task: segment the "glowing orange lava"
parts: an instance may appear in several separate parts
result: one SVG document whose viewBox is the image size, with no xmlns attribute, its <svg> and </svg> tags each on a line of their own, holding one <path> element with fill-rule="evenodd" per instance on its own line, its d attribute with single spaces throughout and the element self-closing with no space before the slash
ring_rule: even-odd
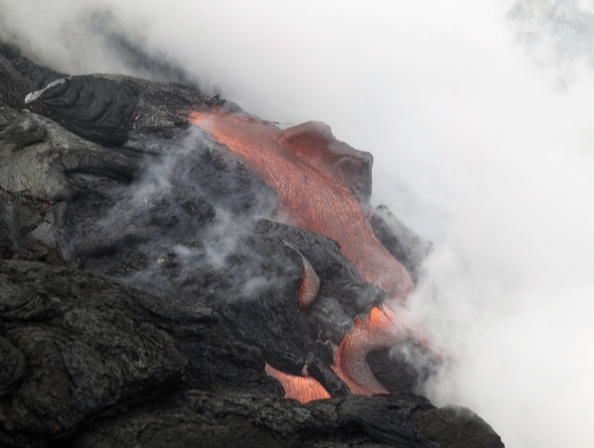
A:
<svg viewBox="0 0 594 448">
<path fill-rule="evenodd" d="M 300 309 L 307 309 L 315 300 L 319 291 L 320 286 L 320 282 L 319 278 L 311 264 L 306 258 L 302 256 L 303 268 L 300 287 L 298 294 L 298 305 Z"/>
<path fill-rule="evenodd" d="M 327 391 L 321 384 L 311 377 L 305 376 L 290 375 L 274 368 L 268 364 L 265 365 L 265 370 L 267 374 L 273 377 L 282 385 L 285 392 L 285 397 L 296 399 L 302 403 L 306 403 L 311 401 L 330 398 L 330 395 Z"/>
<path fill-rule="evenodd" d="M 245 115 L 233 114 L 219 109 L 205 111 L 193 111 L 190 116 L 190 121 L 211 134 L 216 141 L 227 146 L 230 150 L 243 158 L 278 195 L 283 208 L 300 227 L 326 236 L 338 242 L 344 255 L 349 259 L 367 281 L 377 285 L 395 297 L 405 298 L 412 289 L 412 281 L 407 271 L 385 248 L 376 237 L 370 224 L 368 214 L 344 182 L 345 171 L 340 169 L 340 161 L 348 158 L 339 159 L 324 149 L 330 141 L 317 124 L 304 124 L 284 131 L 273 124 Z"/>
<path fill-rule="evenodd" d="M 377 285 L 397 299 L 403 300 L 414 287 L 408 272 L 386 249 L 376 237 L 370 224 L 369 213 L 362 201 L 366 201 L 370 192 L 365 191 L 365 185 L 360 185 L 358 173 L 364 162 L 353 156 L 350 147 L 334 138 L 327 127 L 318 123 L 307 123 L 283 130 L 271 123 L 243 114 L 236 114 L 216 108 L 191 112 L 189 121 L 211 134 L 213 138 L 244 159 L 253 170 L 278 194 L 282 209 L 299 227 L 324 235 L 339 243 L 342 252 L 357 269 L 366 281 Z M 347 333 L 336 352 L 334 371 L 349 387 L 353 393 L 367 394 L 388 393 L 376 379 L 366 362 L 366 356 L 371 350 L 392 345 L 398 338 L 394 318 L 387 309 L 375 307 L 367 316 L 357 319 L 351 331 Z M 304 402 L 329 396 L 328 392 L 313 378 L 289 375 L 267 365 L 267 372 L 282 382 L 287 396 Z M 298 305 L 304 310 L 315 300 L 319 286 L 319 279 L 305 258 Z M 357 199 L 349 187 L 355 184 L 360 187 L 362 198 Z"/>
<path fill-rule="evenodd" d="M 366 395 L 379 394 L 388 394 L 387 390 L 374 376 L 366 360 L 367 354 L 375 349 L 391 346 L 398 341 L 401 335 L 396 324 L 395 315 L 384 306 L 373 308 L 367 316 L 355 320 L 353 328 L 346 334 L 338 348 L 333 369 L 337 375 L 348 385 L 350 390 L 354 393 Z"/>
</svg>

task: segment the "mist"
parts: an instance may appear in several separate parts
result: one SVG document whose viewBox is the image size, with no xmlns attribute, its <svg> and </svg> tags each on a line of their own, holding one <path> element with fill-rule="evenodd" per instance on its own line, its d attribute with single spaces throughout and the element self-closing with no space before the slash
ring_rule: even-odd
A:
<svg viewBox="0 0 594 448">
<path fill-rule="evenodd" d="M 143 50 L 180 69 L 208 92 L 219 92 L 253 114 L 286 124 L 314 119 L 328 122 L 338 138 L 374 154 L 374 203 L 386 203 L 399 218 L 435 245 L 421 284 L 409 301 L 410 318 L 422 324 L 453 361 L 425 386 L 435 403 L 468 405 L 492 425 L 509 447 L 589 447 L 594 439 L 594 199 L 593 49 L 594 21 L 592 2 L 562 1 L 421 0 L 414 2 L 335 0 L 304 2 L 270 0 L 248 1 L 65 1 L 40 2 L 0 0 L 0 38 L 16 40 L 32 58 L 69 73 L 114 72 L 151 76 L 144 68 L 132 65 L 90 24 L 97 13 L 111 12 L 116 20 L 108 22 Z"/>
</svg>

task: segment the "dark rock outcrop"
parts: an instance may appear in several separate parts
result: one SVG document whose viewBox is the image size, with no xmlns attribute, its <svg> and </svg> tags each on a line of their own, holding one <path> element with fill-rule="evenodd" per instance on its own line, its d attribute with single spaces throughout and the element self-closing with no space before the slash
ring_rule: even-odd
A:
<svg viewBox="0 0 594 448">
<path fill-rule="evenodd" d="M 420 236 L 406 226 L 395 216 L 390 211 L 386 206 L 379 206 L 374 211 L 371 221 L 374 231 L 378 238 L 394 257 L 398 259 L 407 269 L 414 281 L 417 283 L 421 274 L 422 263 L 431 251 L 431 243 L 423 240 Z"/>
<path fill-rule="evenodd" d="M 69 431 L 85 419 L 121 402 L 147 392 L 151 393 L 179 380 L 188 359 L 176 347 L 170 336 L 143 318 L 143 303 L 146 299 L 137 291 L 127 290 L 105 279 L 86 274 L 43 265 L 17 261 L 0 261 L 0 314 L 2 318 L 2 343 L 5 365 L 10 367 L 0 387 L 3 392 L 0 408 L 3 432 L 25 434 L 34 438 Z"/>
<path fill-rule="evenodd" d="M 0 101 L 4 104 L 14 107 L 21 107 L 24 103 L 24 97 L 31 86 L 18 72 L 7 59 L 0 55 Z"/>
<path fill-rule="evenodd" d="M 436 447 L 499 446 L 488 425 L 469 412 L 451 409 L 436 410 L 422 398 L 403 400 L 382 397 L 364 398 L 352 396 L 342 400 L 318 401 L 302 407 L 295 402 L 244 394 L 226 398 L 198 391 L 189 391 L 157 409 L 140 409 L 126 416 L 123 420 L 107 419 L 82 435 L 74 446 L 78 448 L 123 446 L 170 447 L 260 447 L 264 446 L 287 447 L 331 447 L 354 446 L 371 447 L 392 446 L 412 448 Z M 447 422 L 447 426 L 434 423 L 434 419 Z M 223 415 L 228 416 L 222 425 L 219 417 Z M 184 438 L 179 438 L 180 433 L 186 434 Z M 457 439 L 451 436 L 457 433 Z"/>
<path fill-rule="evenodd" d="M 35 63 L 23 55 L 21 51 L 17 46 L 10 43 L 0 42 L 0 55 L 7 59 L 10 63 L 29 85 L 28 90 L 25 95 L 29 92 L 41 89 L 57 79 L 63 78 L 67 75 L 55 71 L 47 67 Z M 19 99 L 19 104 L 23 104 L 24 96 Z"/>
</svg>

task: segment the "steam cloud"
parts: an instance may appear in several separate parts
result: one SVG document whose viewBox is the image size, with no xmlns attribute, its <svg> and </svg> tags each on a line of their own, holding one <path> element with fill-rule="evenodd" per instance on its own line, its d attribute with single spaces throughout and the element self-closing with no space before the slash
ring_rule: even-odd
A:
<svg viewBox="0 0 594 448">
<path fill-rule="evenodd" d="M 317 118 L 330 124 L 339 138 L 375 154 L 375 202 L 387 203 L 401 219 L 434 243 L 435 250 L 426 265 L 427 277 L 411 299 L 410 312 L 445 348 L 456 362 L 426 386 L 435 402 L 468 405 L 493 425 L 509 447 L 589 447 L 594 437 L 594 279 L 594 143 L 592 74 L 594 19 L 590 2 L 544 0 L 511 2 L 451 0 L 426 0 L 414 2 L 325 0 L 320 2 L 265 1 L 66 1 L 41 2 L 0 0 L 3 20 L 1 38 L 18 39 L 32 56 L 54 67 L 74 73 L 111 71 L 165 78 L 186 77 L 211 92 L 217 90 L 255 114 L 288 123 Z M 164 66 L 157 74 L 134 62 L 134 48 L 141 48 Z M 557 80 L 570 69 L 571 75 L 560 90 Z"/>
<path fill-rule="evenodd" d="M 569 82 L 574 75 L 576 65 L 594 67 L 594 48 L 592 44 L 594 37 L 594 3 L 590 0 L 519 0 L 510 11 L 509 16 L 516 24 L 516 31 L 519 39 L 531 49 L 534 58 L 544 67 L 557 71 L 557 75 L 562 84 Z"/>
</svg>

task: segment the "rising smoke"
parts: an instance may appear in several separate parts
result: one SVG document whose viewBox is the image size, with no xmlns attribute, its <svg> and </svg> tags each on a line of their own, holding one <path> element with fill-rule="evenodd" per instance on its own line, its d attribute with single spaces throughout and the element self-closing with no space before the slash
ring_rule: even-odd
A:
<svg viewBox="0 0 594 448">
<path fill-rule="evenodd" d="M 515 25 L 515 30 L 520 41 L 529 47 L 533 57 L 542 67 L 553 70 L 558 77 L 561 86 L 571 81 L 575 73 L 576 66 L 586 66 L 590 69 L 594 67 L 594 26 L 594 3 L 590 0 L 520 0 L 509 10 L 509 16 Z"/>
<path fill-rule="evenodd" d="M 594 325 L 594 141 L 592 72 L 594 23 L 592 4 L 573 0 L 524 0 L 517 2 L 424 0 L 415 2 L 326 0 L 321 2 L 271 1 L 66 1 L 38 2 L 1 0 L 3 38 L 17 39 L 35 58 L 66 72 L 120 72 L 165 78 L 183 76 L 211 92 L 218 90 L 253 113 L 286 123 L 318 118 L 330 124 L 339 138 L 375 155 L 374 201 L 387 204 L 404 221 L 434 243 L 434 251 L 427 263 L 427 277 L 410 301 L 410 315 L 428 328 L 456 362 L 428 383 L 428 392 L 436 402 L 466 404 L 490 422 L 510 447 L 589 447 L 594 437 Z M 152 73 L 126 54 L 125 39 L 171 69 Z M 107 33 L 97 34 L 97 17 L 114 16 Z"/>
</svg>

